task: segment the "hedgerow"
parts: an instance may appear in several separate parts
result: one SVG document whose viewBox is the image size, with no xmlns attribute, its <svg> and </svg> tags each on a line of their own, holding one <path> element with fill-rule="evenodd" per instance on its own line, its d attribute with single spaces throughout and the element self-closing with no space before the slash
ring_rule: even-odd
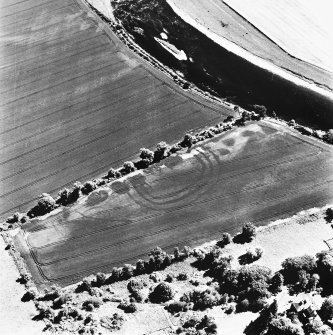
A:
<svg viewBox="0 0 333 335">
<path fill-rule="evenodd" d="M 45 215 L 60 206 L 66 206 L 72 204 L 78 200 L 82 194 L 87 195 L 99 187 L 106 184 L 106 180 L 110 182 L 132 172 L 136 169 L 143 169 L 147 168 L 152 164 L 157 163 L 174 153 L 175 153 L 183 148 L 189 148 L 196 143 L 213 137 L 217 134 L 230 130 L 235 126 L 241 126 L 237 121 L 241 121 L 241 125 L 243 125 L 245 121 L 256 119 L 257 114 L 253 112 L 243 112 L 243 116 L 235 121 L 231 122 L 234 119 L 231 117 L 227 118 L 224 123 L 217 124 L 215 127 L 210 127 L 194 135 L 190 134 L 186 134 L 183 139 L 183 140 L 169 147 L 166 142 L 159 142 L 156 147 L 155 152 L 145 148 L 140 149 L 140 161 L 134 162 L 126 161 L 121 168 L 117 169 L 110 168 L 107 174 L 103 176 L 99 179 L 85 182 L 83 185 L 79 182 L 75 182 L 71 189 L 65 188 L 58 193 L 58 197 L 54 199 L 46 193 L 42 195 L 38 201 L 36 206 L 31 209 L 27 212 L 28 217 L 31 218 Z M 12 218 L 6 219 L 18 221 L 15 213 Z"/>
</svg>

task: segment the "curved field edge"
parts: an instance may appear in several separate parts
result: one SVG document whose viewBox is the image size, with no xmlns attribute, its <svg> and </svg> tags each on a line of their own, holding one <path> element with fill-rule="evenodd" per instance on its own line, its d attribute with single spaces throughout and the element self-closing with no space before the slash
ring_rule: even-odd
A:
<svg viewBox="0 0 333 335">
<path fill-rule="evenodd" d="M 170 0 L 166 0 L 169 5 L 171 6 L 175 13 L 179 16 L 186 22 L 211 39 L 222 47 L 231 52 L 245 59 L 253 64 L 278 76 L 299 86 L 310 90 L 332 100 L 333 100 L 333 94 L 332 89 L 324 89 L 316 84 L 303 79 L 302 77 L 294 75 L 290 73 L 268 61 L 256 56 L 234 43 L 229 41 L 213 32 L 201 25 L 194 19 L 190 15 L 183 11 L 178 7 Z"/>
<path fill-rule="evenodd" d="M 204 26 L 212 32 L 239 46 L 262 59 L 267 59 L 283 69 L 311 83 L 315 83 L 319 86 L 330 91 L 333 90 L 331 86 L 332 82 L 330 72 L 307 62 L 290 54 L 282 48 L 279 44 L 272 40 L 262 31 L 230 6 L 227 2 L 221 3 L 214 0 L 210 0 L 203 4 L 198 1 L 191 2 L 187 0 L 183 2 L 176 0 L 170 0 L 169 4 L 176 8 L 182 9 L 182 13 L 192 17 L 198 25 Z"/>
</svg>

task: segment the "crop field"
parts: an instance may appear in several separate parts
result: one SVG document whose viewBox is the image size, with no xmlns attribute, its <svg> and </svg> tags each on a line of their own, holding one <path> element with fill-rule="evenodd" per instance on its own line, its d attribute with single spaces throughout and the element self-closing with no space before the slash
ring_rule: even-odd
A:
<svg viewBox="0 0 333 335">
<path fill-rule="evenodd" d="M 333 73 L 333 64 L 332 60 L 333 50 L 332 42 L 333 38 L 333 25 L 330 16 L 332 2 L 325 0 L 318 1 L 314 0 L 296 0 L 292 1 L 284 0 L 280 1 L 268 0 L 243 1 L 239 0 L 225 0 L 226 3 L 245 18 L 266 35 L 290 54 L 329 71 Z"/>
<path fill-rule="evenodd" d="M 329 88 L 333 89 L 332 73 L 333 69 L 332 58 L 332 20 L 323 18 L 328 17 L 330 12 L 327 8 L 328 1 L 290 1 L 259 0 L 253 1 L 231 0 L 224 1 L 220 0 L 167 0 L 194 19 L 199 24 L 207 28 L 218 35 L 223 37 L 255 55 L 272 62 L 276 65 Z M 326 7 L 321 5 L 326 3 Z"/>
<path fill-rule="evenodd" d="M 100 271 L 109 272 L 112 267 L 134 262 L 139 258 L 144 258 L 147 252 L 157 245 L 171 252 L 174 246 L 197 246 L 202 243 L 216 239 L 224 232 L 235 234 L 245 222 L 251 221 L 257 225 L 264 225 L 275 219 L 287 217 L 303 209 L 325 205 L 333 201 L 332 182 L 333 150 L 331 146 L 293 132 L 272 122 L 261 121 L 227 132 L 191 149 L 172 156 L 146 170 L 137 172 L 102 189 L 96 190 L 77 204 L 64 209 L 44 220 L 36 220 L 23 226 L 23 230 L 16 238 L 16 245 L 25 259 L 36 281 L 40 284 L 56 283 L 64 285 L 80 280 L 83 276 Z"/>
<path fill-rule="evenodd" d="M 56 195 L 59 190 L 77 180 L 82 181 L 98 176 L 112 166 L 119 167 L 123 162 L 136 156 L 141 147 L 152 147 L 162 140 L 169 142 L 179 140 L 189 129 L 198 128 L 220 121 L 231 112 L 223 107 L 218 107 L 177 87 L 164 75 L 139 58 L 116 38 L 105 24 L 78 0 L 47 1 L 43 0 L 0 0 L 0 218 L 4 217 L 16 211 L 24 211 L 30 208 L 39 194 L 45 192 Z"/>
</svg>

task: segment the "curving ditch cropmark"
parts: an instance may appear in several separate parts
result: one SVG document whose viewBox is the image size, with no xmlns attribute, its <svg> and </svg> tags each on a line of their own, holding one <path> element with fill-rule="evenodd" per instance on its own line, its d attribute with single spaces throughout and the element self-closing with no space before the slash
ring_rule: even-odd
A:
<svg viewBox="0 0 333 335">
<path fill-rule="evenodd" d="M 46 266 L 54 265 L 61 262 L 79 258 L 95 253 L 98 251 L 104 251 L 116 246 L 118 247 L 121 245 L 136 242 L 134 241 L 139 241 L 143 238 L 151 238 L 157 235 L 171 231 L 177 228 L 178 233 L 180 233 L 182 228 L 192 226 L 197 223 L 199 223 L 207 220 L 207 218 L 217 220 L 221 217 L 221 214 L 214 214 L 202 219 L 185 221 L 181 223 L 174 224 L 170 227 L 158 230 L 149 234 L 142 234 L 130 239 L 125 240 L 118 243 L 84 252 L 77 255 L 58 259 L 52 262 L 39 263 L 33 249 L 30 249 L 34 259 L 38 267 L 43 274 L 43 277 L 50 281 L 58 281 L 63 279 L 72 277 L 73 275 L 62 276 L 50 278 L 47 277 L 41 267 Z M 298 188 L 293 191 L 288 191 L 279 196 L 267 197 L 264 201 L 260 201 L 261 205 L 268 205 L 274 203 L 278 200 L 282 199 L 286 200 L 291 199 L 291 196 L 300 192 L 301 191 L 314 190 L 314 185 Z M 111 262 L 110 263 L 98 266 L 86 268 L 83 273 L 91 273 L 99 269 L 109 267 L 115 263 Z M 242 211 L 247 211 L 257 204 L 257 200 L 254 200 L 245 207 L 242 208 Z M 333 181 L 333 179 L 317 184 L 315 188 L 325 185 L 329 186 Z M 224 215 L 231 215 L 234 211 L 233 209 L 224 211 Z M 132 257 L 132 260 L 147 254 L 145 253 Z M 173 246 L 181 242 L 176 241 L 171 245 Z M 121 263 L 127 262 L 129 260 L 123 260 L 119 262 Z M 239 223 L 234 226 L 235 227 L 239 227 Z M 211 235 L 211 232 L 208 233 L 204 235 Z M 79 275 L 76 271 L 75 276 Z M 193 241 L 198 240 L 194 238 Z M 220 231 L 226 231 L 225 229 Z"/>
<path fill-rule="evenodd" d="M 123 245 L 124 243 L 128 243 L 137 241 L 143 238 L 152 237 L 168 231 L 172 230 L 176 227 L 183 226 L 185 227 L 208 219 L 216 218 L 220 217 L 220 214 L 214 214 L 204 218 L 196 221 L 190 220 L 189 222 L 179 223 L 174 224 L 173 226 L 155 231 L 150 234 L 145 234 L 113 244 L 113 246 Z M 290 190 L 286 192 L 279 196 L 275 196 L 267 198 L 260 203 L 262 204 L 275 203 L 277 199 L 285 199 L 289 198 L 293 195 L 298 193 L 298 192 L 307 190 L 313 188 L 313 186 L 308 186 L 306 187 L 298 188 L 291 192 Z M 60 261 L 70 260 L 71 259 L 88 255 L 92 253 L 96 253 L 98 251 L 108 250 L 112 246 L 108 246 L 94 249 L 76 256 L 64 258 L 53 262 L 45 263 L 37 263 L 41 266 L 43 266 L 55 264 Z M 257 199 L 247 204 L 247 206 L 241 210 L 250 209 L 252 206 L 257 204 Z M 309 169 L 305 172 L 299 173 L 298 175 L 309 174 L 311 175 L 314 168 L 317 170 L 315 167 Z M 330 184 L 333 180 L 329 180 L 328 182 L 317 184 L 316 187 L 320 187 L 324 184 Z M 264 185 L 258 185 L 250 191 L 261 187 L 265 186 Z M 231 195 L 231 193 L 227 194 L 224 194 L 223 197 L 227 197 Z M 231 214 L 233 211 L 226 211 L 225 214 Z M 299 159 L 302 158 L 303 154 L 297 158 Z M 286 160 L 286 162 L 290 162 L 290 160 Z M 35 260 L 39 257 L 34 257 Z M 212 199 L 208 199 L 209 202 Z M 269 184 L 264 184 L 269 186 Z M 145 220 L 149 218 L 146 217 Z M 174 209 L 171 210 L 174 211 Z"/>
</svg>

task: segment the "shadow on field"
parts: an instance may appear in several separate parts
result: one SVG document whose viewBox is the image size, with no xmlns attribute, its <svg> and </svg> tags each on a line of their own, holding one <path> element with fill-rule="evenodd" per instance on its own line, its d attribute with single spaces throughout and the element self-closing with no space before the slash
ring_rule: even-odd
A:
<svg viewBox="0 0 333 335">
<path fill-rule="evenodd" d="M 234 243 L 239 244 L 244 244 L 250 242 L 248 238 L 246 238 L 242 233 L 238 233 L 240 234 L 235 235 L 232 240 Z"/>
</svg>

